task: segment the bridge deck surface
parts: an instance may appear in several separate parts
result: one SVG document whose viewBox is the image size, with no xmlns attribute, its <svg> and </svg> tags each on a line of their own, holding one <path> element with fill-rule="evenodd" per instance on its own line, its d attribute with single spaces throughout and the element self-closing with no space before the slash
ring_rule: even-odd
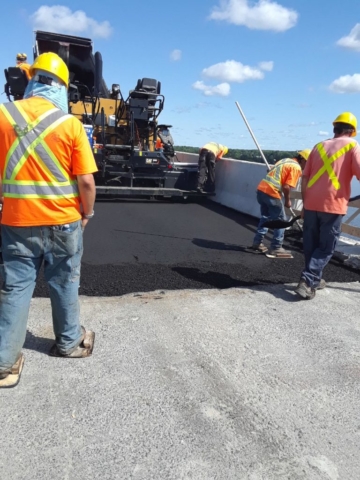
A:
<svg viewBox="0 0 360 480">
<path fill-rule="evenodd" d="M 65 360 L 46 356 L 53 339 L 50 323 L 51 314 L 48 299 L 34 298 L 30 314 L 29 329 L 24 350 L 26 360 L 20 384 L 13 390 L 1 391 L 0 411 L 1 415 L 0 462 L 2 477 L 9 480 L 68 479 L 86 478 L 107 480 L 122 479 L 196 479 L 277 480 L 281 478 L 315 480 L 358 480 L 360 468 L 359 404 L 360 354 L 359 284 L 331 284 L 311 302 L 297 301 L 290 286 L 275 285 L 241 289 L 156 292 L 108 298 L 81 297 L 83 324 L 97 332 L 93 357 L 82 360 Z"/>
</svg>

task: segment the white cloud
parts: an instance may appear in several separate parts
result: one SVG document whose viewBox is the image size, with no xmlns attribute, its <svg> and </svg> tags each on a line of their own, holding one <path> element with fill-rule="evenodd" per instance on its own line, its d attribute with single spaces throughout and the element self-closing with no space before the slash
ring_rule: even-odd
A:
<svg viewBox="0 0 360 480">
<path fill-rule="evenodd" d="M 272 61 L 269 61 L 265 62 L 261 62 L 259 63 L 259 67 L 261 70 L 268 71 L 272 71 L 274 66 L 274 62 Z"/>
<path fill-rule="evenodd" d="M 353 75 L 348 75 L 342 76 L 336 80 L 332 82 L 329 88 L 333 92 L 342 94 L 347 93 L 360 93 L 360 74 L 355 74 Z"/>
<path fill-rule="evenodd" d="M 181 59 L 182 55 L 182 51 L 178 49 L 176 49 L 172 51 L 170 55 L 170 59 L 173 61 L 179 61 Z"/>
<path fill-rule="evenodd" d="M 286 8 L 271 0 L 260 0 L 251 7 L 249 0 L 220 0 L 220 6 L 214 7 L 209 18 L 212 20 L 221 20 L 226 21 L 231 24 L 239 25 L 248 27 L 249 29 L 268 30 L 279 32 L 285 31 L 295 26 L 298 18 L 298 13 L 294 10 Z"/>
<path fill-rule="evenodd" d="M 203 81 L 196 81 L 192 86 L 194 89 L 202 91 L 205 96 L 221 96 L 225 97 L 229 95 L 230 93 L 230 85 L 227 83 L 222 83 L 215 86 L 213 86 L 205 85 Z"/>
<path fill-rule="evenodd" d="M 78 10 L 73 12 L 70 8 L 61 5 L 49 6 L 43 5 L 36 12 L 32 14 L 30 18 L 35 30 L 41 30 L 60 33 L 66 33 L 76 35 L 80 35 L 86 33 L 91 35 L 91 37 L 97 37 L 106 38 L 110 36 L 112 32 L 112 27 L 108 21 L 99 22 L 87 16 L 84 11 Z"/>
<path fill-rule="evenodd" d="M 360 23 L 359 23 L 355 25 L 355 27 L 350 31 L 349 35 L 346 36 L 337 41 L 337 45 L 346 48 L 357 51 L 360 51 Z"/>
<path fill-rule="evenodd" d="M 318 134 L 318 136 L 322 136 L 326 137 L 329 136 L 329 132 L 325 131 L 319 131 Z"/>
<path fill-rule="evenodd" d="M 232 60 L 228 60 L 228 61 L 221 63 L 216 64 L 207 68 L 203 69 L 202 73 L 205 77 L 210 78 L 216 79 L 220 81 L 242 83 L 248 80 L 260 80 L 264 78 L 264 72 L 258 68 L 254 68 Z M 268 70 L 272 62 L 263 62 L 267 66 Z"/>
</svg>

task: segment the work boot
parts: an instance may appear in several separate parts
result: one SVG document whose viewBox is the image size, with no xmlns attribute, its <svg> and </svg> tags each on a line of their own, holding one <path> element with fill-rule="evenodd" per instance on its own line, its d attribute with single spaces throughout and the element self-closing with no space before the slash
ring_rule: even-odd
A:
<svg viewBox="0 0 360 480">
<path fill-rule="evenodd" d="M 284 259 L 291 258 L 289 259 L 293 258 L 293 257 L 290 251 L 288 251 L 281 247 L 274 249 L 270 249 L 270 251 L 265 255 L 270 258 L 286 258 Z"/>
<path fill-rule="evenodd" d="M 315 290 L 321 290 L 325 288 L 326 288 L 326 281 L 323 279 L 321 279 L 319 284 L 316 288 L 315 286 Z"/>
<path fill-rule="evenodd" d="M 303 279 L 301 279 L 298 285 L 295 290 L 295 294 L 296 293 L 304 299 L 305 299 L 309 300 L 314 298 L 316 293 L 316 290 L 307 285 L 306 281 Z"/>
<path fill-rule="evenodd" d="M 268 251 L 268 248 L 262 243 L 258 244 L 254 244 L 248 249 L 256 253 L 264 253 Z"/>
<path fill-rule="evenodd" d="M 14 387 L 19 383 L 24 363 L 24 357 L 22 353 L 20 353 L 17 360 L 13 366 L 9 369 L 0 371 L 0 388 L 10 388 Z"/>
</svg>

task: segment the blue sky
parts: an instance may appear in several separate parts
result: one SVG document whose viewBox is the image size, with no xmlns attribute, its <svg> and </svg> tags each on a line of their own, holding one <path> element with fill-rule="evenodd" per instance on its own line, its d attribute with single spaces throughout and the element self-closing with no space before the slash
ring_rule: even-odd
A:
<svg viewBox="0 0 360 480">
<path fill-rule="evenodd" d="M 235 105 L 235 100 L 239 102 L 262 149 L 295 150 L 309 148 L 322 139 L 332 137 L 332 121 L 341 112 L 350 111 L 360 118 L 360 0 L 344 0 L 342 4 L 334 0 L 208 0 L 127 0 L 49 1 L 19 0 L 13 3 L 8 2 L 1 24 L 1 70 L 13 64 L 16 52 L 26 52 L 31 60 L 35 29 L 53 31 L 92 38 L 94 42 L 94 50 L 102 53 L 104 65 L 104 77 L 107 84 L 119 83 L 125 97 L 135 86 L 138 78 L 151 77 L 161 81 L 166 106 L 158 121 L 173 125 L 172 132 L 177 145 L 200 146 L 210 140 L 225 144 L 232 148 L 256 148 Z M 7 101 L 4 93 L 0 98 L 2 102 Z"/>
</svg>

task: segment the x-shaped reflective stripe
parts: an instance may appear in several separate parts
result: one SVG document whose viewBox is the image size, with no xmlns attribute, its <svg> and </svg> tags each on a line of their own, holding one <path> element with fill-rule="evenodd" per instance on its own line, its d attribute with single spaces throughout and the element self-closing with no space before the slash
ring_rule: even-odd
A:
<svg viewBox="0 0 360 480">
<path fill-rule="evenodd" d="M 317 145 L 317 149 L 324 164 L 318 171 L 309 181 L 307 186 L 310 187 L 315 184 L 324 173 L 327 172 L 332 183 L 332 184 L 336 190 L 339 190 L 341 187 L 340 183 L 333 169 L 332 165 L 336 160 L 355 147 L 355 143 L 351 142 L 336 152 L 332 156 L 328 157 L 324 147 L 321 143 Z"/>
<path fill-rule="evenodd" d="M 5 171 L 3 182 L 11 182 L 15 180 L 17 174 L 27 159 L 30 154 L 35 155 L 48 170 L 57 182 L 68 182 L 62 167 L 55 156 L 44 141 L 45 136 L 49 134 L 56 126 L 66 120 L 70 116 L 56 108 L 49 110 L 40 116 L 32 123 L 23 110 L 20 105 L 16 106 L 12 103 L 0 106 L 1 110 L 12 125 L 17 135 L 17 138 L 9 150 L 6 158 Z"/>
</svg>

